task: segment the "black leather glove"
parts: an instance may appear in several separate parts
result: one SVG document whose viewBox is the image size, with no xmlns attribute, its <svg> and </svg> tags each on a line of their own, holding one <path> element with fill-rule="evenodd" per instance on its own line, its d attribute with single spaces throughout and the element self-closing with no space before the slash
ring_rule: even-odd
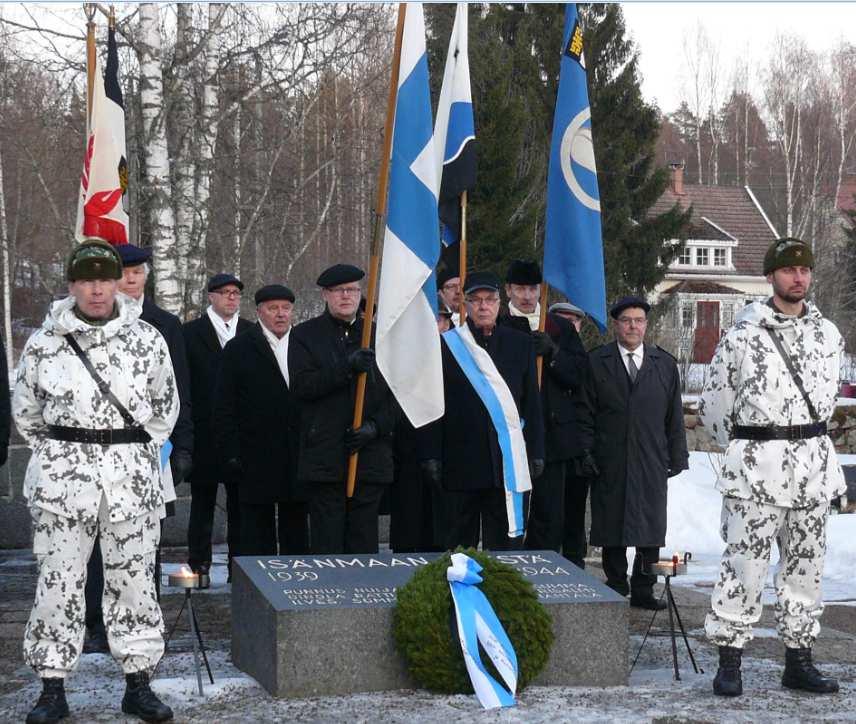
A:
<svg viewBox="0 0 856 724">
<path fill-rule="evenodd" d="M 531 333 L 531 338 L 534 352 L 536 356 L 550 357 L 558 347 L 552 339 L 546 332 L 535 331 Z"/>
<path fill-rule="evenodd" d="M 374 422 L 370 420 L 365 420 L 363 424 L 357 429 L 350 428 L 346 431 L 344 441 L 346 449 L 351 453 L 355 452 L 359 450 L 378 436 L 378 431 Z"/>
<path fill-rule="evenodd" d="M 582 477 L 588 477 L 592 478 L 600 476 L 600 471 L 590 450 L 586 450 L 581 456 L 576 459 L 578 474 Z"/>
<path fill-rule="evenodd" d="M 231 458 L 226 463 L 225 477 L 228 482 L 233 483 L 239 483 L 243 475 L 243 466 L 241 460 L 238 458 Z"/>
<path fill-rule="evenodd" d="M 173 484 L 176 486 L 187 480 L 193 468 L 192 455 L 188 452 L 184 450 L 174 450 L 170 457 L 170 461 L 173 477 Z"/>
<path fill-rule="evenodd" d="M 545 467 L 545 461 L 542 459 L 533 459 L 529 461 L 530 473 L 531 479 L 535 480 L 536 479 L 541 477 L 544 471 Z"/>
<path fill-rule="evenodd" d="M 0 445 L 0 468 L 7 463 L 8 457 L 8 445 Z"/>
<path fill-rule="evenodd" d="M 375 360 L 375 354 L 374 350 L 367 348 L 361 348 L 352 352 L 348 357 L 348 362 L 350 369 L 358 373 L 367 372 L 371 370 Z"/>
<path fill-rule="evenodd" d="M 421 476 L 424 484 L 428 484 L 437 491 L 442 491 L 442 462 L 438 459 L 428 459 L 422 461 L 420 465 Z"/>
</svg>

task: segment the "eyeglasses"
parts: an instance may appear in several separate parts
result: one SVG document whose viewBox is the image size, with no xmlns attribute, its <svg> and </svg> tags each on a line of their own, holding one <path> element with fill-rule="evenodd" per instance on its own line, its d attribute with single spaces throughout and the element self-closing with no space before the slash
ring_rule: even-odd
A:
<svg viewBox="0 0 856 724">
<path fill-rule="evenodd" d="M 486 307 L 493 306 L 499 303 L 499 295 L 494 297 L 467 297 L 467 303 L 477 307 L 482 306 Z"/>
<path fill-rule="evenodd" d="M 447 283 L 442 285 L 441 289 L 445 291 L 452 292 L 456 292 L 460 291 L 461 287 L 460 283 Z"/>
<path fill-rule="evenodd" d="M 237 290 L 215 290 L 210 293 L 221 295 L 231 299 L 238 298 L 242 297 L 242 292 Z"/>
<path fill-rule="evenodd" d="M 633 318 L 622 316 L 616 320 L 620 323 L 625 326 L 635 325 L 636 326 L 643 326 L 647 324 L 647 318 L 643 317 Z"/>
<path fill-rule="evenodd" d="M 357 296 L 361 294 L 361 287 L 335 287 L 326 289 L 329 293 L 334 294 L 341 296 Z"/>
</svg>

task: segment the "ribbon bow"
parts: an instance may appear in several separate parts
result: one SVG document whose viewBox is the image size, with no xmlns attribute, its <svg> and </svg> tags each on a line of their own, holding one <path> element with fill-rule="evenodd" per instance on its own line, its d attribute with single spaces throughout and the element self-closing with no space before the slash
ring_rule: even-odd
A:
<svg viewBox="0 0 856 724">
<path fill-rule="evenodd" d="M 480 564 L 465 554 L 457 553 L 451 555 L 452 565 L 447 568 L 447 575 L 455 607 L 456 622 L 466 667 L 478 699 L 485 709 L 514 706 L 518 671 L 516 654 L 508 637 L 487 598 L 477 586 L 483 579 L 480 574 L 483 569 Z M 505 683 L 505 688 L 489 674 L 481 660 L 479 642 L 488 655 Z"/>
</svg>

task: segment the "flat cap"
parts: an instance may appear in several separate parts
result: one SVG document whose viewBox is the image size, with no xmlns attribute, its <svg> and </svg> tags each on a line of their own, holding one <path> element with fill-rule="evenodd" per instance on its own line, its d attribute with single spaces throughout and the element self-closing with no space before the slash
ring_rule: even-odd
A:
<svg viewBox="0 0 856 724">
<path fill-rule="evenodd" d="M 506 282 L 511 284 L 530 285 L 540 284 L 542 281 L 542 274 L 538 262 L 518 259 L 513 261 L 509 267 L 506 277 Z"/>
<path fill-rule="evenodd" d="M 610 315 L 613 319 L 617 319 L 621 312 L 628 308 L 640 308 L 644 310 L 647 315 L 651 308 L 650 304 L 640 297 L 632 295 L 623 297 L 613 304 L 609 311 Z"/>
<path fill-rule="evenodd" d="M 209 293 L 228 285 L 234 285 L 238 287 L 238 289 L 243 290 L 244 286 L 242 282 L 237 277 L 232 274 L 226 273 L 218 273 L 210 278 L 207 289 L 208 289 Z"/>
<path fill-rule="evenodd" d="M 499 278 L 493 272 L 480 272 L 476 271 L 467 275 L 465 282 L 464 292 L 468 294 L 478 290 L 485 289 L 498 292 L 501 285 Z"/>
<path fill-rule="evenodd" d="M 71 282 L 81 280 L 93 280 L 122 279 L 122 260 L 115 247 L 104 240 L 93 238 L 85 239 L 71 251 L 67 261 L 67 280 Z"/>
<path fill-rule="evenodd" d="M 122 261 L 123 267 L 131 267 L 140 265 L 146 262 L 151 258 L 152 252 L 151 248 L 144 248 L 136 246 L 132 244 L 122 244 L 115 247 Z"/>
<path fill-rule="evenodd" d="M 343 284 L 358 281 L 364 278 L 365 272 L 361 269 L 355 266 L 347 264 L 337 264 L 328 268 L 321 273 L 316 282 L 319 287 L 326 288 L 334 287 Z"/>
<path fill-rule="evenodd" d="M 264 286 L 257 290 L 254 296 L 255 303 L 257 306 L 263 302 L 275 300 L 286 300 L 295 303 L 295 297 L 294 292 L 285 285 L 277 284 L 270 284 Z"/>
<path fill-rule="evenodd" d="M 569 302 L 557 302 L 550 306 L 548 310 L 549 313 L 561 313 L 561 312 L 579 315 L 584 318 L 587 314 L 579 307 Z"/>
<path fill-rule="evenodd" d="M 765 254 L 763 270 L 764 275 L 770 274 L 777 269 L 785 267 L 794 267 L 801 266 L 814 268 L 814 259 L 811 246 L 802 240 L 792 237 L 779 238 L 772 243 Z"/>
</svg>

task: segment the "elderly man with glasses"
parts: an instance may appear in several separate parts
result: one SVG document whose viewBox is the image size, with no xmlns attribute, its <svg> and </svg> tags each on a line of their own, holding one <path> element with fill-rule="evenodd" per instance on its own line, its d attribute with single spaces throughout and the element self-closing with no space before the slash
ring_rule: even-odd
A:
<svg viewBox="0 0 856 724">
<path fill-rule="evenodd" d="M 625 597 L 630 592 L 632 606 L 652 610 L 665 609 L 665 602 L 654 597 L 652 589 L 657 577 L 648 573 L 648 566 L 659 559 L 659 549 L 665 543 L 668 478 L 688 468 L 688 456 L 682 409 L 680 380 L 676 360 L 660 347 L 644 343 L 650 305 L 641 298 L 630 296 L 620 300 L 610 309 L 616 340 L 591 350 L 587 377 L 577 401 L 577 418 L 588 471 L 592 476 L 591 491 L 592 526 L 590 544 L 602 547 L 603 565 L 607 585 Z M 636 548 L 632 574 L 628 587 L 626 550 L 630 545 Z"/>
<path fill-rule="evenodd" d="M 236 483 L 226 477 L 214 439 L 212 424 L 215 387 L 225 345 L 238 334 L 252 328 L 253 324 L 239 315 L 243 284 L 237 277 L 226 272 L 212 276 L 207 286 L 209 306 L 200 317 L 185 324 L 183 328 L 191 380 L 191 404 L 194 433 L 194 451 L 191 478 L 191 506 L 188 530 L 188 564 L 194 572 L 208 574 L 211 566 L 213 521 L 219 484 L 224 483 L 227 499 L 227 538 L 229 550 L 229 565 L 240 540 L 239 503 Z"/>
<path fill-rule="evenodd" d="M 393 480 L 392 434 L 395 418 L 392 396 L 375 363 L 374 350 L 360 348 L 364 320 L 358 314 L 364 271 L 352 265 L 337 264 L 322 272 L 317 281 L 326 308 L 322 314 L 295 327 L 288 347 L 288 363 L 291 393 L 301 404 L 297 479 L 308 494 L 312 553 L 374 553 L 378 551 L 378 518 L 380 502 L 384 490 Z M 357 375 L 368 373 L 362 426 L 352 430 Z M 352 498 L 346 498 L 346 473 L 349 454 L 359 451 L 355 492 Z"/>
</svg>

